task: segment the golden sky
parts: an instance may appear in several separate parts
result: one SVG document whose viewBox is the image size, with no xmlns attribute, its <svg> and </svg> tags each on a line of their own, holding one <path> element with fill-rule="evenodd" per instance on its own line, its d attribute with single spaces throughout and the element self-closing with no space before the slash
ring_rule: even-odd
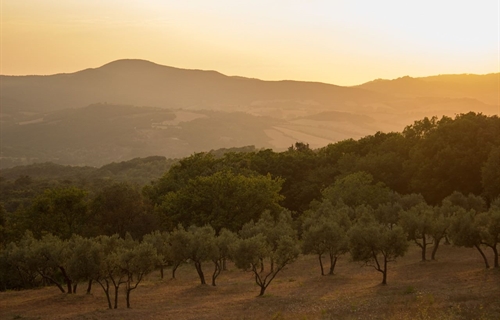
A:
<svg viewBox="0 0 500 320">
<path fill-rule="evenodd" d="M 326 82 L 341 85 L 355 85 L 378 78 L 395 78 L 407 75 L 415 76 L 456 73 L 486 73 L 499 72 L 499 0 L 418 0 L 393 1 L 381 0 L 254 0 L 250 1 L 170 0 L 1 0 L 1 49 L 0 74 L 17 75 L 72 72 L 91 67 L 95 68 L 117 59 L 132 58 L 149 60 L 159 64 L 191 69 L 216 70 L 225 74 L 272 80 L 289 79 Z"/>
</svg>

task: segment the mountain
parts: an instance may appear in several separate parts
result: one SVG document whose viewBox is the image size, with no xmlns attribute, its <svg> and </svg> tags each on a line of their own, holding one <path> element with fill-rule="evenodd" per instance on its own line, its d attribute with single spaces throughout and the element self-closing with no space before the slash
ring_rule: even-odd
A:
<svg viewBox="0 0 500 320">
<path fill-rule="evenodd" d="M 356 87 L 365 89 L 398 97 L 414 98 L 419 97 L 441 97 L 461 99 L 464 98 L 474 99 L 483 103 L 491 105 L 499 105 L 500 76 L 499 72 L 485 75 L 464 74 L 458 75 L 442 75 L 419 78 L 413 78 L 408 76 L 392 80 L 375 80 Z"/>
<path fill-rule="evenodd" d="M 263 103 L 267 105 L 291 101 L 334 107 L 338 105 L 366 103 L 380 99 L 381 95 L 361 89 L 343 87 L 321 83 L 290 81 L 267 81 L 238 77 L 229 77 L 214 71 L 187 70 L 164 66 L 141 60 L 119 60 L 95 69 L 89 69 L 69 74 L 59 74 L 48 76 L 1 76 L 1 102 L 7 106 L 12 105 L 27 111 L 42 112 L 86 106 L 98 102 L 167 108 L 210 109 L 232 111 L 240 107 Z"/>
<path fill-rule="evenodd" d="M 345 87 L 315 82 L 287 81 L 271 81 L 227 76 L 214 71 L 188 70 L 164 66 L 142 60 L 118 60 L 94 69 L 88 69 L 73 73 L 44 76 L 0 76 L 0 119 L 1 129 L 0 167 L 49 161 L 60 164 L 100 166 L 106 163 L 156 155 L 172 158 L 184 157 L 195 152 L 252 145 L 258 148 L 286 149 L 297 141 L 308 143 L 313 149 L 347 138 L 358 138 L 380 131 L 400 131 L 407 125 L 426 116 L 447 116 L 473 111 L 490 115 L 498 112 L 499 74 L 479 75 L 444 75 L 421 78 L 405 77 L 393 80 L 377 80 L 353 87 Z"/>
</svg>

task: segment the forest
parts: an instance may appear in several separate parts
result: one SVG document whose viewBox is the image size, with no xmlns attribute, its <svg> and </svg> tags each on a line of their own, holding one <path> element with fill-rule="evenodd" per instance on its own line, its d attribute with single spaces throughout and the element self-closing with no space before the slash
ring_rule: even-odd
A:
<svg viewBox="0 0 500 320">
<path fill-rule="evenodd" d="M 276 277 L 302 253 L 318 257 L 318 270 L 322 275 L 333 274 L 338 260 L 343 258 L 361 262 L 379 272 L 382 284 L 390 283 L 390 263 L 405 255 L 410 245 L 419 247 L 422 261 L 437 259 L 440 245 L 447 244 L 475 249 L 487 268 L 499 268 L 498 247 L 500 238 L 500 118 L 471 112 L 453 117 L 425 118 L 406 127 L 402 132 L 378 133 L 357 140 L 347 139 L 313 151 L 306 142 L 297 142 L 284 152 L 248 147 L 197 153 L 182 159 L 166 159 L 162 157 L 139 158 L 98 168 L 86 167 L 68 167 L 47 163 L 0 170 L 0 290 L 18 290 L 50 285 L 55 286 L 63 293 L 75 293 L 79 284 L 89 292 L 97 287 L 104 291 L 108 309 L 117 308 L 119 292 L 125 292 L 127 308 L 133 305 L 132 293 L 148 273 L 168 268 L 170 277 L 175 278 L 177 268 L 182 264 L 192 264 L 202 285 L 207 283 L 207 270 L 211 269 L 208 282 L 215 286 L 228 261 L 252 274 L 261 297 Z"/>
</svg>

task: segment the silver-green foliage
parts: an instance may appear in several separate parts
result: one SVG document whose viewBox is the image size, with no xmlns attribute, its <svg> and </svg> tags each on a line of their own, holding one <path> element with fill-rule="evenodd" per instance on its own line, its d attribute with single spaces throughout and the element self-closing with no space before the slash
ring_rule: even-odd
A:
<svg viewBox="0 0 500 320">
<path fill-rule="evenodd" d="M 363 215 L 355 225 L 348 231 L 350 252 L 354 261 L 363 261 L 368 265 L 373 267 L 383 275 L 382 284 L 387 284 L 387 264 L 395 259 L 404 255 L 408 248 L 407 236 L 400 226 L 394 226 L 390 227 L 375 220 L 372 215 Z"/>
<path fill-rule="evenodd" d="M 347 231 L 351 225 L 348 215 L 348 211 L 346 207 L 340 208 L 334 208 L 329 200 L 324 200 L 316 210 L 309 211 L 302 225 L 303 230 L 302 237 L 302 249 L 305 254 L 314 254 L 318 255 L 322 275 L 324 275 L 324 270 L 322 258 L 326 253 L 330 260 L 330 265 L 329 274 L 333 274 L 338 257 L 348 251 L 348 244 Z"/>
<path fill-rule="evenodd" d="M 292 221 L 290 212 L 282 211 L 276 220 L 266 211 L 256 223 L 252 222 L 244 226 L 241 232 L 242 238 L 231 246 L 232 256 L 236 266 L 241 269 L 253 272 L 256 284 L 260 287 L 260 291 L 259 296 L 262 296 L 267 288 L 279 272 L 287 265 L 296 260 L 300 252 L 296 233 L 291 224 Z M 267 260 L 271 265 L 268 271 L 264 271 L 264 264 Z"/>
</svg>

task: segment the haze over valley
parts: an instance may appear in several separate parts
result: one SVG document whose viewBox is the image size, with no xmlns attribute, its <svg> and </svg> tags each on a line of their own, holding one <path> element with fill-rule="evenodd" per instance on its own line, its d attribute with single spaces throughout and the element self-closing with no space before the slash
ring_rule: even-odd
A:
<svg viewBox="0 0 500 320">
<path fill-rule="evenodd" d="M 159 65 L 146 60 L 116 60 L 103 66 L 72 73 L 43 76 L 0 76 L 1 130 L 1 167 L 50 161 L 58 164 L 101 166 L 107 163 L 160 154 L 168 158 L 181 158 L 193 153 L 222 148 L 240 147 L 253 145 L 257 148 L 271 148 L 277 151 L 285 150 L 297 141 L 307 143 L 314 149 L 348 138 L 356 139 L 378 132 L 402 131 L 404 127 L 427 116 L 451 116 L 472 111 L 490 115 L 498 114 L 498 74 L 476 75 L 469 74 L 432 76 L 421 78 L 404 77 L 391 80 L 377 80 L 351 87 L 315 82 L 289 81 L 271 81 L 224 75 L 215 71 L 189 70 Z"/>
</svg>

